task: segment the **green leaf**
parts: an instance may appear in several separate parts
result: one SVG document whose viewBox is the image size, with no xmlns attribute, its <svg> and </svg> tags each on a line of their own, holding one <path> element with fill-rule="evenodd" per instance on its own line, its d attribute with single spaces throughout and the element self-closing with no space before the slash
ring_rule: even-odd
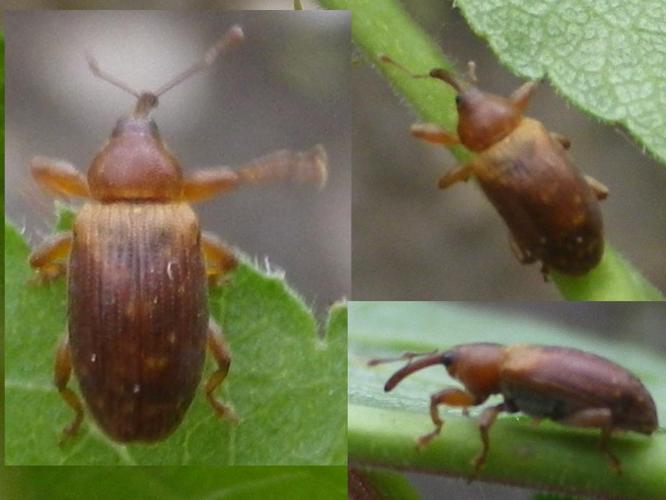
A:
<svg viewBox="0 0 666 500">
<path fill-rule="evenodd" d="M 396 0 L 319 0 L 320 5 L 332 9 L 346 9 L 352 11 L 352 34 L 355 44 L 362 49 L 368 61 L 374 64 L 392 86 L 415 110 L 424 122 L 433 122 L 448 130 L 455 130 L 457 119 L 453 89 L 441 82 L 414 78 L 389 65 L 380 63 L 377 57 L 381 54 L 388 54 L 394 59 L 408 66 L 412 72 L 424 74 L 433 68 L 440 67 L 450 69 L 454 68 L 434 41 L 414 22 Z M 553 281 L 564 298 L 570 300 L 621 300 L 626 301 L 665 300 L 664 295 L 642 276 L 632 263 L 625 259 L 614 250 L 610 243 L 606 241 L 605 254 L 599 266 L 592 272 L 582 278 L 562 277 L 555 275 Z M 459 161 L 464 162 L 470 158 L 470 153 L 462 147 L 454 147 L 450 150 Z M 488 2 L 470 2 L 480 7 Z"/>
<path fill-rule="evenodd" d="M 226 499 L 235 500 L 272 499 L 307 500 L 315 498 L 325 500 L 341 500 L 347 498 L 346 467 L 185 467 L 172 466 L 167 467 L 103 468 L 78 467 L 74 468 L 37 467 L 15 468 L 4 468 L 0 473 L 0 497 L 7 500 L 76 500 L 80 499 L 115 500 L 119 498 L 149 500 L 203 500 Z"/>
<path fill-rule="evenodd" d="M 471 462 L 481 448 L 479 433 L 474 420 L 460 415 L 455 409 L 440 407 L 440 413 L 445 421 L 441 434 L 421 452 L 416 450 L 415 439 L 434 428 L 428 413 L 429 395 L 449 385 L 458 385 L 441 369 L 433 368 L 415 373 L 388 394 L 383 391 L 384 382 L 402 365 L 398 363 L 367 367 L 368 360 L 377 357 L 394 356 L 406 351 L 426 352 L 458 344 L 480 341 L 499 342 L 505 344 L 528 343 L 570 346 L 592 352 L 622 363 L 642 380 L 655 399 L 660 416 L 666 415 L 666 380 L 663 375 L 666 360 L 653 352 L 630 344 L 606 341 L 566 327 L 478 309 L 467 305 L 408 302 L 354 302 L 350 306 L 349 417 L 349 460 L 354 463 L 457 476 L 469 476 L 473 469 Z M 607 459 L 598 449 L 599 431 L 570 428 L 546 420 L 537 426 L 526 416 L 501 415 L 490 432 L 490 450 L 485 467 L 478 478 L 563 492 L 583 492 L 606 496 L 630 496 L 640 498 L 659 498 L 666 489 L 666 434 L 663 429 L 648 437 L 633 433 L 614 435 L 610 446 L 622 461 L 623 475 L 614 475 Z M 474 418 L 480 413 L 478 408 L 470 412 Z"/>
<path fill-rule="evenodd" d="M 211 291 L 211 313 L 227 334 L 233 358 L 231 371 L 218 393 L 220 398 L 233 404 L 242 421 L 237 427 L 216 418 L 200 390 L 181 425 L 166 441 L 153 445 L 120 445 L 109 440 L 88 416 L 78 437 L 62 449 L 57 445 L 62 429 L 72 419 L 72 412 L 61 399 L 51 382 L 54 348 L 65 327 L 66 295 L 63 281 L 43 286 L 29 285 L 31 271 L 27 265 L 28 247 L 11 224 L 5 223 L 5 271 L 6 287 L 5 460 L 7 464 L 81 464 L 346 464 L 346 304 L 337 304 L 331 308 L 324 339 L 317 336 L 317 324 L 311 312 L 279 276 L 260 271 L 244 260 L 224 287 Z M 208 360 L 203 377 L 211 373 L 212 361 Z"/>
<path fill-rule="evenodd" d="M 666 88 L 666 4 L 659 0 L 626 0 L 619 2 L 608 2 L 604 0 L 548 0 L 536 2 L 503 0 L 470 1 L 458 0 L 457 4 L 475 32 L 485 38 L 503 63 L 519 75 L 529 79 L 539 79 L 548 76 L 552 84 L 580 108 L 605 121 L 623 124 L 634 137 L 663 162 L 666 162 Z"/>
</svg>

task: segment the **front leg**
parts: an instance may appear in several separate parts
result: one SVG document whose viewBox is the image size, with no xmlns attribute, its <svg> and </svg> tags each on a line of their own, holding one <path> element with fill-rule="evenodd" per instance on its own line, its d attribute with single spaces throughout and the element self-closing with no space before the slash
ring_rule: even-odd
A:
<svg viewBox="0 0 666 500">
<path fill-rule="evenodd" d="M 453 145 L 460 144 L 460 139 L 456 134 L 448 131 L 432 123 L 416 123 L 411 126 L 410 130 L 411 136 L 430 143 L 444 145 Z"/>
<path fill-rule="evenodd" d="M 32 252 L 29 258 L 29 263 L 32 268 L 36 270 L 36 281 L 43 283 L 51 281 L 64 274 L 66 270 L 66 266 L 65 262 L 71 249 L 72 243 L 72 233 L 70 231 L 56 234 L 48 238 L 42 245 Z"/>
<path fill-rule="evenodd" d="M 208 232 L 202 232 L 202 247 L 206 262 L 206 271 L 210 284 L 219 284 L 223 276 L 234 269 L 237 266 L 238 262 L 233 252 L 225 243 L 212 233 Z"/>
<path fill-rule="evenodd" d="M 438 189 L 445 189 L 456 183 L 461 182 L 466 182 L 470 177 L 473 173 L 473 167 L 470 165 L 463 165 L 452 170 L 448 172 L 444 175 L 438 180 Z"/>
<path fill-rule="evenodd" d="M 198 171 L 184 179 L 183 196 L 184 200 L 190 202 L 197 202 L 222 193 L 235 190 L 242 186 L 280 181 L 290 181 L 298 183 L 310 182 L 322 187 L 327 181 L 327 156 L 323 146 L 318 145 L 305 152 L 295 152 L 287 150 L 280 150 L 257 159 L 235 170 L 225 167 L 219 167 Z"/>
<path fill-rule="evenodd" d="M 437 406 L 443 404 L 449 406 L 462 407 L 464 411 L 469 407 L 482 403 L 484 401 L 479 401 L 475 396 L 461 389 L 455 388 L 448 388 L 431 395 L 430 405 L 430 415 L 435 427 L 433 431 L 418 438 L 418 447 L 421 449 L 427 445 L 439 434 L 444 423 L 439 414 Z"/>
<path fill-rule="evenodd" d="M 30 164 L 32 174 L 37 183 L 44 189 L 57 195 L 81 197 L 90 198 L 90 193 L 86 177 L 71 164 L 65 161 L 38 156 L 33 158 Z"/>
</svg>

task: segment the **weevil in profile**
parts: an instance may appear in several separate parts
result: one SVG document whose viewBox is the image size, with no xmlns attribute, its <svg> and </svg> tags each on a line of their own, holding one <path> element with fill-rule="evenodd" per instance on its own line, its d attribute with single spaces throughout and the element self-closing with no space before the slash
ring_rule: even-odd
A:
<svg viewBox="0 0 666 500">
<path fill-rule="evenodd" d="M 74 413 L 73 421 L 64 429 L 64 438 L 77 434 L 84 417 L 84 403 L 68 385 L 73 370 L 88 410 L 103 431 L 116 442 L 157 442 L 172 434 L 182 420 L 201 381 L 206 348 L 212 353 L 218 369 L 205 382 L 205 396 L 218 417 L 237 421 L 233 407 L 218 400 L 214 393 L 230 371 L 231 355 L 222 331 L 208 315 L 207 285 L 231 271 L 238 263 L 232 249 L 212 234 L 202 231 L 190 204 L 245 186 L 280 180 L 324 185 L 327 174 L 327 156 L 320 144 L 305 152 L 276 151 L 234 170 L 223 166 L 186 174 L 163 141 L 150 113 L 158 106 L 158 98 L 179 83 L 209 67 L 220 54 L 245 39 L 241 26 L 233 26 L 199 61 L 155 92 L 137 92 L 100 69 L 95 60 L 89 59 L 90 70 L 97 76 L 137 97 L 134 112 L 118 121 L 111 135 L 93 159 L 86 177 L 68 162 L 36 156 L 30 165 L 35 180 L 44 188 L 61 195 L 87 199 L 75 217 L 72 230 L 54 236 L 31 254 L 29 261 L 42 282 L 66 273 L 68 285 L 68 326 L 55 354 L 55 386 Z"/>
<path fill-rule="evenodd" d="M 413 124 L 411 134 L 415 137 L 428 142 L 443 145 L 461 144 L 475 154 L 469 162 L 450 171 L 440 178 L 438 184 L 441 190 L 472 177 L 476 178 L 485 194 L 504 220 L 511 235 L 511 249 L 521 263 L 528 264 L 541 261 L 544 278 L 551 269 L 567 275 L 578 276 L 586 274 L 598 265 L 603 255 L 604 243 L 602 217 L 599 202 L 608 196 L 608 189 L 602 183 L 582 173 L 568 158 L 567 151 L 570 147 L 570 141 L 562 135 L 548 131 L 540 121 L 522 116 L 536 88 L 536 82 L 526 82 L 507 98 L 481 91 L 470 82 L 476 82 L 474 64 L 470 62 L 469 81 L 463 80 L 443 69 L 432 69 L 428 75 L 411 75 L 418 78 L 434 78 L 446 82 L 457 91 L 456 104 L 458 112 L 457 134 L 430 123 Z M 406 70 L 385 55 L 381 55 L 380 60 Z"/>
<path fill-rule="evenodd" d="M 409 362 L 389 378 L 384 387 L 387 392 L 396 387 L 404 378 L 417 371 L 435 365 L 443 365 L 451 377 L 461 382 L 464 388 L 446 388 L 430 396 L 430 417 L 435 426 L 433 431 L 418 438 L 418 446 L 422 448 L 429 444 L 440 432 L 444 423 L 438 411 L 439 404 L 462 408 L 465 414 L 470 407 L 481 405 L 492 395 L 499 394 L 504 399 L 500 404 L 484 408 L 477 420 L 483 447 L 474 460 L 475 475 L 485 463 L 489 449 L 489 430 L 500 413 L 523 413 L 536 419 L 546 418 L 567 426 L 601 429 L 601 448 L 608 457 L 615 471 L 621 474 L 620 461 L 609 449 L 608 444 L 613 432 L 628 430 L 649 435 L 658 429 L 658 419 L 654 400 L 641 381 L 620 365 L 594 354 L 571 348 L 551 346 L 525 345 L 504 346 L 496 343 L 471 343 L 456 346 L 443 352 L 421 354 L 407 353 L 398 358 L 371 360 L 370 366 L 405 359 Z"/>
</svg>

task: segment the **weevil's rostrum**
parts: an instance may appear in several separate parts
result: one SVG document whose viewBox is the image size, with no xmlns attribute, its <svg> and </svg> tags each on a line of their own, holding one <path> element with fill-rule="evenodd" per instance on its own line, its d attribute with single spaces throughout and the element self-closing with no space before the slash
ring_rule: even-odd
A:
<svg viewBox="0 0 666 500">
<path fill-rule="evenodd" d="M 565 425 L 600 429 L 602 433 L 601 445 L 616 471 L 620 473 L 620 461 L 608 448 L 608 442 L 613 431 L 628 430 L 650 435 L 658 429 L 658 419 L 654 400 L 641 381 L 621 366 L 597 355 L 571 348 L 550 346 L 522 345 L 507 346 L 491 343 L 472 343 L 457 346 L 443 352 L 420 355 L 407 354 L 397 359 L 409 359 L 408 364 L 394 374 L 385 384 L 385 390 L 390 391 L 403 379 L 414 372 L 433 365 L 443 365 L 451 377 L 460 381 L 465 389 L 448 388 L 434 394 L 430 397 L 430 414 L 436 429 L 418 439 L 420 447 L 426 446 L 439 434 L 444 423 L 437 410 L 438 404 L 464 408 L 483 404 L 491 395 L 498 394 L 504 399 L 502 403 L 484 409 L 478 419 L 483 448 L 475 460 L 476 472 L 485 463 L 489 448 L 488 432 L 500 412 L 516 413 L 520 412 L 538 419 L 547 418 Z M 394 360 L 377 359 L 369 363 L 375 365 Z"/>
<path fill-rule="evenodd" d="M 322 145 L 305 152 L 282 150 L 266 155 L 237 169 L 218 167 L 186 175 L 161 138 L 150 113 L 158 105 L 158 97 L 178 83 L 211 65 L 218 55 L 244 38 L 242 29 L 235 25 L 207 52 L 202 60 L 155 92 L 138 93 L 99 69 L 95 60 L 88 61 L 94 74 L 137 97 L 136 107 L 129 116 L 120 120 L 84 175 L 67 162 L 37 156 L 31 163 L 32 173 L 40 185 L 62 195 L 83 197 L 88 199 L 77 214 L 71 231 L 53 237 L 30 256 L 30 263 L 43 281 L 68 272 L 68 326 L 56 353 L 55 383 L 64 400 L 75 411 L 75 418 L 65 429 L 65 437 L 76 434 L 83 420 L 84 405 L 68 384 L 73 369 L 87 407 L 103 431 L 117 442 L 155 442 L 172 433 L 184 417 L 199 384 L 207 346 L 217 363 L 217 370 L 208 378 L 203 391 L 218 416 L 236 421 L 234 409 L 215 398 L 214 392 L 229 372 L 231 356 L 221 330 L 208 315 L 207 286 L 236 266 L 234 252 L 215 236 L 202 231 L 190 203 L 247 185 L 283 180 L 321 185 L 326 181 L 327 159 Z"/>
<path fill-rule="evenodd" d="M 455 77 L 444 69 L 433 69 L 428 76 L 448 82 L 458 93 L 456 100 L 459 121 L 456 134 L 445 130 L 434 124 L 414 124 L 411 131 L 414 136 L 429 142 L 446 145 L 461 144 L 475 153 L 468 163 L 449 172 L 439 179 L 439 187 L 443 189 L 474 176 L 488 198 L 500 214 L 511 232 L 511 248 L 522 263 L 541 262 L 544 277 L 550 269 L 569 275 L 583 275 L 598 265 L 603 254 L 603 224 L 598 201 L 607 197 L 608 191 L 605 186 L 591 177 L 583 175 L 570 161 L 566 151 L 570 146 L 569 140 L 558 134 L 549 132 L 539 121 L 522 116 L 536 87 L 532 81 L 523 85 L 507 98 L 483 92 L 473 85 Z M 382 55 L 381 60 L 397 65 L 390 58 Z M 470 65 L 470 79 L 476 80 Z"/>
</svg>

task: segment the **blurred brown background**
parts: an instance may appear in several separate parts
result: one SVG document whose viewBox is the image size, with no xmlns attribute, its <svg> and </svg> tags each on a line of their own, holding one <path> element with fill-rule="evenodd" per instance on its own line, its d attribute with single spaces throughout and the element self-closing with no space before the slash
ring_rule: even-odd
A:
<svg viewBox="0 0 666 500">
<path fill-rule="evenodd" d="M 33 246 L 48 234 L 53 220 L 53 198 L 39 190 L 30 176 L 28 163 L 35 154 L 67 159 L 84 171 L 119 117 L 132 110 L 135 98 L 90 75 L 84 58 L 86 50 L 95 56 L 102 68 L 138 90 L 156 88 L 201 57 L 206 49 L 234 22 L 243 25 L 247 41 L 221 57 L 208 72 L 196 76 L 163 95 L 154 116 L 163 137 L 187 170 L 224 164 L 235 166 L 279 148 L 305 149 L 322 142 L 330 155 L 329 185 L 320 192 L 310 186 L 278 185 L 251 187 L 196 205 L 204 226 L 264 265 L 267 258 L 272 269 L 285 269 L 288 282 L 321 313 L 334 301 L 350 293 L 350 176 L 350 16 L 343 12 L 311 12 L 82 11 L 78 12 L 20 12 L 5 14 L 6 52 L 6 199 L 8 216 L 23 228 Z"/>
<path fill-rule="evenodd" d="M 509 248 L 508 232 L 502 220 L 474 183 L 460 184 L 443 191 L 436 189 L 436 179 L 456 163 L 446 149 L 414 140 L 408 133 L 409 125 L 419 119 L 373 68 L 363 65 L 353 70 L 353 294 L 355 300 L 485 300 L 508 299 L 546 300 L 559 298 L 556 288 L 543 282 L 538 266 L 520 265 Z M 599 123 L 568 104 L 545 82 L 539 88 L 528 110 L 529 115 L 543 121 L 549 129 L 565 134 L 572 140 L 571 156 L 575 164 L 610 187 L 610 197 L 602 205 L 608 241 L 639 268 L 648 279 L 662 290 L 666 290 L 665 248 L 666 244 L 666 168 L 646 155 L 619 128 Z M 506 96 L 522 82 L 501 66 L 483 40 L 474 35 L 450 2 L 438 0 L 411 0 L 403 3 L 415 20 L 440 42 L 444 52 L 464 71 L 468 60 L 476 60 L 479 85 L 484 89 Z"/>
</svg>

